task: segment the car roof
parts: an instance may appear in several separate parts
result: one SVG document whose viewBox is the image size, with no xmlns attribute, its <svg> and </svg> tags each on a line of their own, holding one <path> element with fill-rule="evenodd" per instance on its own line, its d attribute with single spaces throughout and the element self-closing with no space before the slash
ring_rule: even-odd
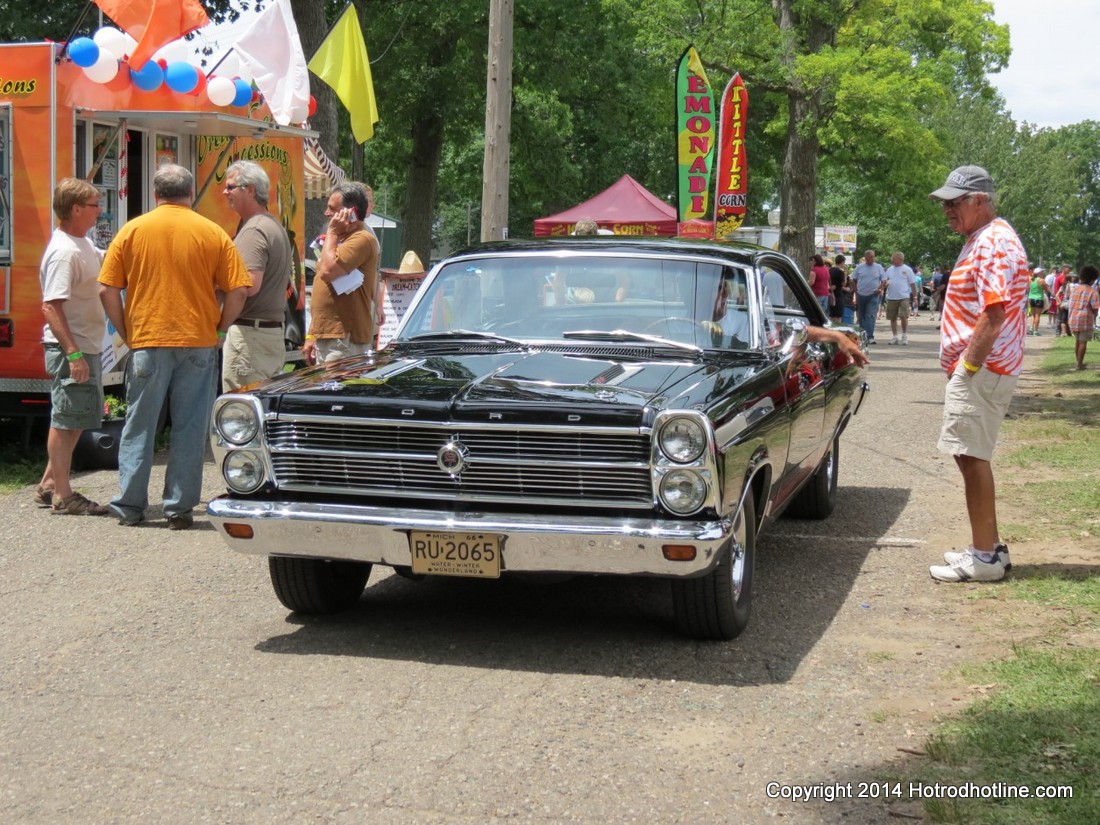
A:
<svg viewBox="0 0 1100 825">
<path fill-rule="evenodd" d="M 678 254 L 719 256 L 738 263 L 751 264 L 762 254 L 768 253 L 779 255 L 772 250 L 752 244 L 739 242 L 724 242 L 679 238 L 637 238 L 621 236 L 586 236 L 548 239 L 499 241 L 477 244 L 458 250 L 443 260 L 483 255 L 518 254 L 533 252 L 541 253 L 558 251 L 624 254 L 661 255 Z"/>
</svg>

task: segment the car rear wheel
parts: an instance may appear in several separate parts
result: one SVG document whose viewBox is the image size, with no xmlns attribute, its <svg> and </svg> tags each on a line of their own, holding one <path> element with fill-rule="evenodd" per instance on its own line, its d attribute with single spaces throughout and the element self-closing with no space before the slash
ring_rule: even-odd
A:
<svg viewBox="0 0 1100 825">
<path fill-rule="evenodd" d="M 308 614 L 332 614 L 346 609 L 357 603 L 364 590 L 372 568 L 371 563 L 333 560 L 279 557 L 271 556 L 269 560 L 269 571 L 274 591 L 281 603 L 292 611 Z"/>
<path fill-rule="evenodd" d="M 739 635 L 748 625 L 751 610 L 756 531 L 753 496 L 750 490 L 735 519 L 733 534 L 722 550 L 718 563 L 709 574 L 698 578 L 672 580 L 672 589 L 674 609 L 679 629 L 684 635 L 703 640 L 730 640 Z"/>
<path fill-rule="evenodd" d="M 830 449 L 823 458 L 814 474 L 794 498 L 787 512 L 796 518 L 823 520 L 832 514 L 836 504 L 839 467 L 839 436 L 834 438 Z"/>
</svg>

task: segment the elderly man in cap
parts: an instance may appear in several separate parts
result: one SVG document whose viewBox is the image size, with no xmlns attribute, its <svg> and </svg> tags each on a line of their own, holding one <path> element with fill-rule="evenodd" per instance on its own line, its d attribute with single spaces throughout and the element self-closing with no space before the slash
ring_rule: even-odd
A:
<svg viewBox="0 0 1100 825">
<path fill-rule="evenodd" d="M 941 582 L 1001 580 L 1010 566 L 1009 550 L 1000 540 L 996 514 L 995 485 L 991 462 L 999 428 L 1008 408 L 1023 362 L 1025 330 L 1024 302 L 1029 280 L 1028 259 L 1019 237 L 1009 223 L 996 215 L 994 183 L 986 170 L 977 166 L 961 166 L 950 173 L 944 185 L 929 195 L 944 209 L 950 228 L 966 236 L 966 241 L 953 270 L 942 312 L 940 360 L 949 377 L 938 449 L 953 456 L 962 474 L 972 541 L 964 551 L 944 553 L 945 564 L 930 566 L 930 575 Z"/>
</svg>

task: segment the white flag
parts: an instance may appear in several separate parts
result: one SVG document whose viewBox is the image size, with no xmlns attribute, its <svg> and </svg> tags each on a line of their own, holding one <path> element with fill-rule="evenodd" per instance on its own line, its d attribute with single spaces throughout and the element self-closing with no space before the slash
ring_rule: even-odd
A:
<svg viewBox="0 0 1100 825">
<path fill-rule="evenodd" d="M 310 97 L 308 71 L 297 28 L 293 18 L 289 0 L 272 0 L 234 47 L 240 58 L 248 67 L 276 122 L 282 126 L 307 120 Z"/>
</svg>

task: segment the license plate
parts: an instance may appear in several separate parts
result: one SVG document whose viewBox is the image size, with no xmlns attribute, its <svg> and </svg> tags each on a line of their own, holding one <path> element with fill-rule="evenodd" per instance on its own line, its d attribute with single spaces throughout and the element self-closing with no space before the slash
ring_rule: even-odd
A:
<svg viewBox="0 0 1100 825">
<path fill-rule="evenodd" d="M 494 534 L 430 532 L 412 531 L 410 535 L 411 567 L 413 573 L 430 575 L 499 578 L 500 574 L 500 547 L 499 536 Z"/>
</svg>

